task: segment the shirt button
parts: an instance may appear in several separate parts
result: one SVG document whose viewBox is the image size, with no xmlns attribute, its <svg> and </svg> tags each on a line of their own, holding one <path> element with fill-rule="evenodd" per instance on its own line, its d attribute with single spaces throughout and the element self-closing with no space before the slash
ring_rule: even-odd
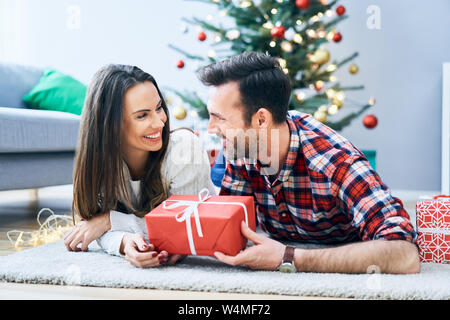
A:
<svg viewBox="0 0 450 320">
<path fill-rule="evenodd" d="M 282 213 L 281 216 L 282 217 L 284 218 L 288 215 L 286 213 Z"/>
<path fill-rule="evenodd" d="M 297 234 L 292 232 L 291 235 L 293 237 Z"/>
</svg>

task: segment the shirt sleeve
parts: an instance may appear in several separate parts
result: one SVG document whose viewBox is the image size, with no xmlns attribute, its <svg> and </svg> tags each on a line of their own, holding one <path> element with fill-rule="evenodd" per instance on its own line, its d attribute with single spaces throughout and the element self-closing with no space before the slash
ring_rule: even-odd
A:
<svg viewBox="0 0 450 320">
<path fill-rule="evenodd" d="M 108 231 L 99 238 L 96 240 L 98 245 L 107 253 L 111 255 L 120 256 L 122 257 L 125 256 L 120 253 L 120 247 L 122 242 L 123 236 L 128 233 L 124 231 Z"/>
<path fill-rule="evenodd" d="M 119 252 L 122 241 L 123 236 L 127 233 L 139 234 L 143 235 L 146 241 L 148 241 L 148 235 L 144 217 L 142 218 L 138 217 L 133 214 L 128 214 L 113 210 L 110 210 L 110 217 L 111 229 L 100 237 L 97 240 L 98 245 L 106 252 L 109 254 L 119 256 L 124 256 Z"/>
<path fill-rule="evenodd" d="M 353 226 L 358 229 L 360 239 L 364 241 L 369 240 L 381 239 L 390 240 L 405 240 L 416 244 L 417 235 L 411 222 L 409 215 L 403 207 L 401 200 L 392 196 L 389 189 L 383 184 L 379 176 L 371 167 L 367 160 L 357 157 L 339 165 L 334 174 L 331 183 L 331 187 L 336 196 L 338 204 L 344 211 L 351 215 Z"/>
<path fill-rule="evenodd" d="M 164 177 L 167 181 L 169 189 L 169 195 L 181 194 L 188 195 L 197 195 L 202 189 L 207 188 L 211 196 L 217 194 L 211 179 L 211 168 L 208 156 L 199 138 L 194 134 L 187 130 L 180 130 L 171 134 L 176 134 L 172 143 L 173 143 L 167 155 L 166 163 L 163 170 Z"/>
<path fill-rule="evenodd" d="M 230 195 L 249 196 L 253 196 L 250 182 L 244 169 L 239 169 L 239 166 L 232 164 L 227 161 L 226 165 L 226 169 L 219 194 L 222 195 Z"/>
<path fill-rule="evenodd" d="M 119 211 L 111 210 L 110 213 L 110 219 L 111 229 L 108 231 L 123 231 L 131 233 L 136 233 L 143 234 L 147 239 L 147 231 L 145 221 L 145 219 L 137 216 L 133 214 L 129 214 L 123 213 Z"/>
</svg>

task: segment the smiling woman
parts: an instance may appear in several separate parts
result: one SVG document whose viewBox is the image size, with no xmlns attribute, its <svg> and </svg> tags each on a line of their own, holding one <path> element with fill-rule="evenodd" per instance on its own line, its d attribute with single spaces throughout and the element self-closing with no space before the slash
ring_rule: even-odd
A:
<svg viewBox="0 0 450 320">
<path fill-rule="evenodd" d="M 152 76 L 136 67 L 124 65 L 107 65 L 96 73 L 89 87 L 83 109 L 74 169 L 74 188 L 73 215 L 78 214 L 82 219 L 65 238 L 65 245 L 69 251 L 85 251 L 92 240 L 97 240 L 102 248 L 109 253 L 125 257 L 133 265 L 141 267 L 157 266 L 166 262 L 173 263 L 180 257 L 169 257 L 166 251 L 156 252 L 154 246 L 146 244 L 146 230 L 143 216 L 172 194 L 196 194 L 206 186 L 212 194 L 216 193 L 210 178 L 210 167 L 207 154 L 202 148 L 200 141 L 192 132 L 185 130 L 171 132 L 168 117 L 168 109 L 156 82 Z M 184 161 L 178 161 L 174 155 L 183 154 Z"/>
<path fill-rule="evenodd" d="M 95 75 L 89 87 L 82 115 L 74 172 L 74 208 L 79 215 L 86 220 L 100 213 L 104 213 L 116 207 L 119 195 L 123 194 L 124 205 L 141 216 L 167 197 L 167 191 L 160 182 L 161 178 L 161 163 L 166 151 L 169 142 L 170 126 L 166 115 L 168 111 L 156 82 L 153 77 L 136 67 L 120 65 L 108 65 L 98 71 Z M 141 180 L 146 187 L 142 189 L 142 195 L 140 203 L 136 206 L 131 203 L 129 191 L 126 187 L 126 181 L 123 173 L 124 165 L 128 165 L 133 178 Z M 156 128 L 162 131 L 163 135 L 161 142 L 156 145 L 147 143 L 144 139 L 145 135 L 155 132 Z M 146 111 L 151 115 L 143 119 L 138 119 L 143 113 L 132 114 L 139 109 L 148 108 L 154 109 L 160 100 L 163 110 L 158 113 Z"/>
<path fill-rule="evenodd" d="M 147 156 L 149 151 L 156 152 L 160 150 L 163 146 L 162 133 L 167 121 L 166 111 L 163 106 L 163 101 L 153 83 L 149 81 L 145 81 L 135 85 L 128 89 L 124 99 L 123 111 L 122 132 L 123 148 L 125 160 L 129 166 L 131 175 L 133 179 L 137 180 L 144 175 Z"/>
</svg>

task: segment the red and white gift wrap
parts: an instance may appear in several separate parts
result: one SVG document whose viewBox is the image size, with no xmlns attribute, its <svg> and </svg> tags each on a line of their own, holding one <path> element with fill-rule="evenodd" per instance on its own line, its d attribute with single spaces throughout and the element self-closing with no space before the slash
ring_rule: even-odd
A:
<svg viewBox="0 0 450 320">
<path fill-rule="evenodd" d="M 256 227 L 254 203 L 254 198 L 249 196 L 210 196 L 207 189 L 203 189 L 198 196 L 186 195 L 174 195 L 170 197 L 149 213 L 145 217 L 150 242 L 154 245 L 158 251 L 164 250 L 171 254 L 196 255 L 207 255 L 212 256 L 216 250 L 228 255 L 237 255 L 245 246 L 248 240 L 241 234 L 240 225 L 243 220 L 249 228 L 255 231 Z"/>
<path fill-rule="evenodd" d="M 443 196 L 441 195 L 419 200 L 416 205 L 416 222 L 418 234 L 418 238 L 417 242 L 419 247 L 420 261 L 425 262 L 446 263 L 450 263 L 450 196 Z"/>
</svg>

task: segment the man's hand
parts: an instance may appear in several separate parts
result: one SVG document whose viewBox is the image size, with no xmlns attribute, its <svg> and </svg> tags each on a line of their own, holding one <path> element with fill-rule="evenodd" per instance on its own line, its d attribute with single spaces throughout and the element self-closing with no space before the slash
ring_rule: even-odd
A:
<svg viewBox="0 0 450 320">
<path fill-rule="evenodd" d="M 220 261 L 233 266 L 240 265 L 244 265 L 250 267 L 251 269 L 268 270 L 276 270 L 279 266 L 281 264 L 284 253 L 285 245 L 272 239 L 260 235 L 248 228 L 244 221 L 241 224 L 241 232 L 246 238 L 254 243 L 254 246 L 249 247 L 235 256 L 229 256 L 219 252 L 214 252 L 215 257 Z"/>
<path fill-rule="evenodd" d="M 109 212 L 94 217 L 88 220 L 83 220 L 79 222 L 65 235 L 64 239 L 64 243 L 68 251 L 87 251 L 90 243 L 100 237 L 111 228 L 110 221 L 110 216 Z M 81 248 L 77 247 L 81 243 Z"/>
</svg>

